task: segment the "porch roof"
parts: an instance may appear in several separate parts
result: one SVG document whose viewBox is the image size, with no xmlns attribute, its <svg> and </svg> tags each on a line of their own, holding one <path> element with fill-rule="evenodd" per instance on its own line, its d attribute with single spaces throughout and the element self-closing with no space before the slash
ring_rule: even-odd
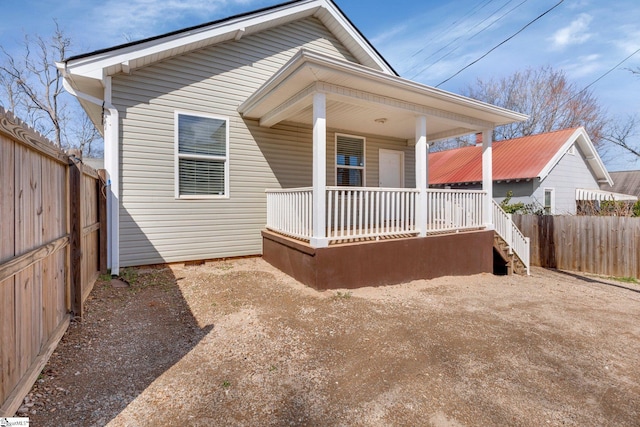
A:
<svg viewBox="0 0 640 427">
<path fill-rule="evenodd" d="M 362 65 L 337 59 L 312 51 L 302 49 L 238 107 L 238 111 L 246 118 L 259 120 L 261 126 L 271 127 L 282 121 L 311 124 L 313 111 L 312 106 L 313 94 L 317 92 L 325 93 L 327 98 L 327 126 L 352 132 L 376 134 L 415 141 L 415 116 L 427 116 L 427 138 L 431 141 L 468 134 L 497 126 L 527 119 L 526 115 L 458 95 L 372 69 Z"/>
</svg>

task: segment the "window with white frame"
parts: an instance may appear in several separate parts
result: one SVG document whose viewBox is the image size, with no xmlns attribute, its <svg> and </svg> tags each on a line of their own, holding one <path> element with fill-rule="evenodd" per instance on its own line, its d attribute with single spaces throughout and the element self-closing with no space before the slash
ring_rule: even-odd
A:
<svg viewBox="0 0 640 427">
<path fill-rule="evenodd" d="M 550 215 L 554 213 L 554 189 L 546 188 L 548 189 L 544 189 L 544 213 Z"/>
<path fill-rule="evenodd" d="M 175 167 L 176 183 L 176 198 L 203 198 L 228 197 L 228 139 L 229 132 L 228 119 L 219 117 L 190 113 L 175 112 L 175 141 L 176 163 Z"/>
<path fill-rule="evenodd" d="M 364 185 L 365 179 L 365 139 L 362 137 L 340 134 L 336 134 L 336 186 L 353 186 L 360 187 Z"/>
</svg>

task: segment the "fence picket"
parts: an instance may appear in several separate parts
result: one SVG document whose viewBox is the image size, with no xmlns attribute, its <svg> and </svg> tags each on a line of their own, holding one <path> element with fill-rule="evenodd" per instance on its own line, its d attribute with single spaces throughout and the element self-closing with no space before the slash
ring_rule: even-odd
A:
<svg viewBox="0 0 640 427">
<path fill-rule="evenodd" d="M 80 179 L 92 183 L 77 196 L 86 216 L 78 215 L 76 224 L 69 217 L 73 210 L 69 205 L 71 185 L 67 178 L 71 175 L 68 156 L 43 137 L 0 108 L 0 225 L 0 294 L 3 304 L 0 314 L 0 417 L 13 416 L 69 324 L 70 300 L 85 300 L 98 275 L 97 269 L 106 253 L 100 250 L 98 234 L 105 230 L 97 219 L 101 210 L 95 205 L 103 202 L 96 172 L 87 168 L 88 179 L 81 174 Z M 65 249 L 71 244 L 67 223 L 81 231 L 77 243 L 79 253 L 84 255 L 71 259 Z M 72 295 L 70 286 L 71 272 L 77 277 L 77 284 Z"/>
<path fill-rule="evenodd" d="M 531 237 L 532 256 L 531 263 L 542 267 L 578 271 L 617 277 L 631 277 L 640 278 L 640 230 L 640 218 L 628 217 L 568 216 L 556 216 L 514 215 L 514 219 L 523 233 Z"/>
</svg>

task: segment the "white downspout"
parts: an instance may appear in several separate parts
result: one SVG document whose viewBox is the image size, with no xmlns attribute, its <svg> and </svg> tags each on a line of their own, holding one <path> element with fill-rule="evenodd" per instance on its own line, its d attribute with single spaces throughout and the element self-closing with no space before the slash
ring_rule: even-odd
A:
<svg viewBox="0 0 640 427">
<path fill-rule="evenodd" d="M 107 222 L 109 231 L 108 240 L 107 263 L 111 270 L 112 275 L 119 275 L 119 146 L 118 142 L 119 132 L 119 115 L 118 111 L 111 103 L 111 77 L 107 76 L 105 79 L 105 93 L 104 100 L 82 92 L 78 91 L 71 87 L 67 80 L 63 78 L 63 86 L 69 93 L 78 98 L 82 99 L 100 106 L 109 113 L 105 118 L 104 141 L 105 166 L 108 176 L 107 186 L 109 189 L 107 200 Z"/>
</svg>

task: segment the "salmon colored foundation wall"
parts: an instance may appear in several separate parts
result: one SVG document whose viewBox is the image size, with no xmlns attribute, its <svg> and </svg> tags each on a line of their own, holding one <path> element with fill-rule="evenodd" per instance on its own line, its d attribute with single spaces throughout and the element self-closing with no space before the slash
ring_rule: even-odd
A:
<svg viewBox="0 0 640 427">
<path fill-rule="evenodd" d="M 268 231 L 263 231 L 263 258 L 272 265 L 306 285 L 319 290 L 378 286 L 401 283 L 418 279 L 429 279 L 444 276 L 460 276 L 493 272 L 493 231 L 478 231 L 418 238 L 395 239 L 386 241 L 368 242 L 331 246 L 327 248 L 314 249 L 304 244 Z"/>
</svg>

